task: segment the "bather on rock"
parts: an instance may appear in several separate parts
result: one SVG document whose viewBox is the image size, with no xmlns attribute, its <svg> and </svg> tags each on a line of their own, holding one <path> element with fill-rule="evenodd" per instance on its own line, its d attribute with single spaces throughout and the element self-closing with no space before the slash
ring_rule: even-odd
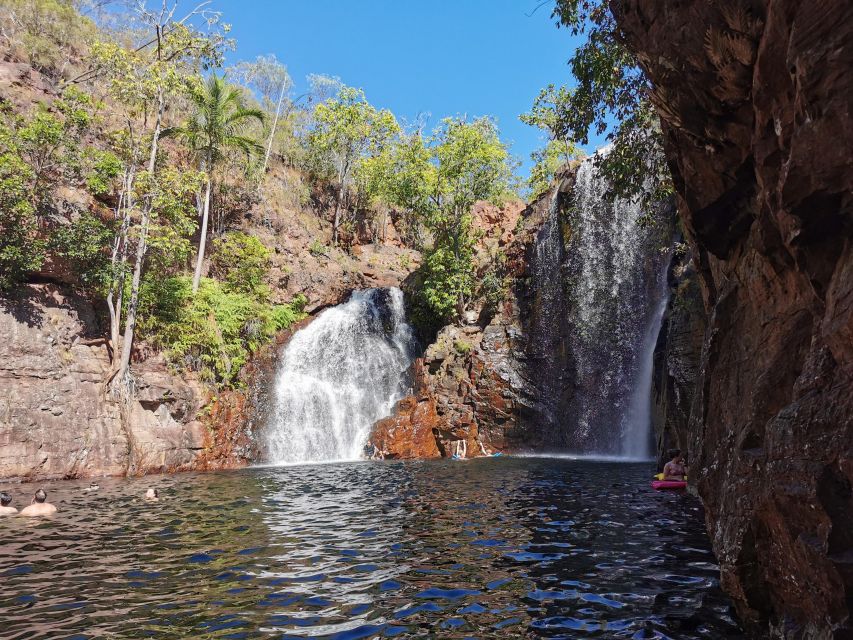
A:
<svg viewBox="0 0 853 640">
<path fill-rule="evenodd" d="M 12 515 L 18 513 L 17 509 L 13 507 L 9 506 L 12 500 L 12 496 L 6 492 L 2 492 L 0 495 L 0 516 L 7 515 Z"/>
<path fill-rule="evenodd" d="M 21 510 L 20 515 L 25 516 L 35 516 L 50 515 L 56 512 L 57 508 L 53 504 L 46 502 L 47 496 L 46 492 L 42 489 L 36 490 L 36 492 L 30 505 Z"/>
</svg>

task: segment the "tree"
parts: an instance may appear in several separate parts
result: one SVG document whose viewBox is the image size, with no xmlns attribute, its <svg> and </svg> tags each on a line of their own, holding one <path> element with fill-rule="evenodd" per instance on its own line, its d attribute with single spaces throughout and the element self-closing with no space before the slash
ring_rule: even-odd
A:
<svg viewBox="0 0 853 640">
<path fill-rule="evenodd" d="M 67 95 L 54 101 L 52 110 L 41 104 L 30 118 L 17 117 L 0 104 L 4 122 L 0 123 L 0 289 L 7 289 L 41 266 L 45 256 L 45 230 L 54 208 L 52 197 L 53 188 L 62 177 L 77 179 L 82 164 L 81 139 L 91 121 L 89 110 L 91 101 L 77 91 L 70 91 Z"/>
<path fill-rule="evenodd" d="M 362 160 L 356 176 L 359 189 L 374 206 L 390 205 L 397 207 L 400 218 L 399 231 L 409 243 L 420 249 L 424 246 L 424 216 L 430 205 L 435 181 L 435 167 L 432 161 L 432 153 L 419 132 L 409 135 L 403 134 L 380 153 Z"/>
<path fill-rule="evenodd" d="M 114 360 L 110 382 L 113 392 L 124 395 L 131 387 L 130 361 L 139 308 L 139 296 L 152 221 L 157 215 L 157 207 L 163 204 L 162 196 L 167 190 L 160 181 L 157 161 L 167 98 L 186 86 L 187 78 L 198 66 L 220 65 L 223 48 L 228 44 L 218 27 L 218 14 L 206 12 L 202 3 L 180 20 L 174 18 L 176 6 L 165 3 L 157 10 L 148 10 L 141 1 L 136 7 L 136 16 L 147 31 L 149 39 L 131 51 L 113 42 L 99 42 L 92 46 L 93 68 L 73 80 L 77 82 L 98 77 L 106 81 L 107 89 L 118 106 L 125 108 L 126 128 L 116 136 L 121 157 L 125 163 L 122 186 L 116 216 L 122 220 L 113 245 L 112 258 L 114 279 L 108 295 L 113 337 L 117 339 L 124 288 L 125 263 L 129 260 L 132 239 L 136 243 L 126 314 L 125 327 L 118 360 Z M 194 18 L 200 18 L 207 34 L 191 25 Z M 146 156 L 144 148 L 147 144 L 147 156 L 144 166 L 138 166 Z"/>
<path fill-rule="evenodd" d="M 285 65 L 279 62 L 274 54 L 266 56 L 259 56 L 252 62 L 243 61 L 234 66 L 231 73 L 245 84 L 256 91 L 261 97 L 264 108 L 272 112 L 274 104 L 274 115 L 267 142 L 263 163 L 260 174 L 261 179 L 266 172 L 283 104 L 292 85 L 292 81 Z"/>
<path fill-rule="evenodd" d="M 536 199 L 549 189 L 554 178 L 560 169 L 572 161 L 583 157 L 583 153 L 572 144 L 559 140 L 552 139 L 547 141 L 544 147 L 531 153 L 530 156 L 534 163 L 527 181 L 528 195 L 531 200 Z"/>
<path fill-rule="evenodd" d="M 582 156 L 582 153 L 571 139 L 561 134 L 561 126 L 557 111 L 558 105 L 562 105 L 571 98 L 571 93 L 564 87 L 557 87 L 553 84 L 540 91 L 530 111 L 518 117 L 525 124 L 539 128 L 549 137 L 544 147 L 531 153 L 531 158 L 534 162 L 527 184 L 530 198 L 534 199 L 546 191 L 557 172 L 561 167 Z"/>
<path fill-rule="evenodd" d="M 165 137 L 174 137 L 184 140 L 198 158 L 201 168 L 207 175 L 202 211 L 201 232 L 192 288 L 193 294 L 198 290 L 205 253 L 209 215 L 211 191 L 216 167 L 223 159 L 226 152 L 232 149 L 244 152 L 248 157 L 262 151 L 262 147 L 252 138 L 242 134 L 252 122 L 264 123 L 265 116 L 262 110 L 246 107 L 241 88 L 228 84 L 222 77 L 212 74 L 203 87 L 192 90 L 190 97 L 194 110 L 192 117 L 183 126 L 166 129 L 161 134 Z"/>
<path fill-rule="evenodd" d="M 337 96 L 320 103 L 315 109 L 313 127 L 309 135 L 308 144 L 316 154 L 327 158 L 332 162 L 338 186 L 333 225 L 333 243 L 338 243 L 341 208 L 346 188 L 359 164 L 369 155 L 379 155 L 391 139 L 400 129 L 391 111 L 377 109 L 368 103 L 362 90 L 343 86 Z"/>
<path fill-rule="evenodd" d="M 427 248 L 421 272 L 419 296 L 431 314 L 441 322 L 450 321 L 461 313 L 474 285 L 474 248 L 477 238 L 472 224 L 471 209 L 477 201 L 488 200 L 498 203 L 509 193 L 512 176 L 512 169 L 507 148 L 501 141 L 495 124 L 490 118 L 481 118 L 471 121 L 461 118 L 446 118 L 428 140 L 417 134 L 403 137 L 391 150 L 384 153 L 367 165 L 371 172 L 374 196 L 410 211 L 432 236 L 432 246 Z"/>
<path fill-rule="evenodd" d="M 586 144 L 591 130 L 606 134 L 613 146 L 608 154 L 596 154 L 595 161 L 610 184 L 612 197 L 641 197 L 647 202 L 660 200 L 672 193 L 671 177 L 663 154 L 659 121 L 649 100 L 650 84 L 634 55 L 624 45 L 615 20 L 606 0 L 557 0 L 553 15 L 561 26 L 569 28 L 573 35 L 585 34 L 588 38 L 576 51 L 569 63 L 578 86 L 573 90 L 552 91 L 553 129 L 557 137 Z"/>
</svg>

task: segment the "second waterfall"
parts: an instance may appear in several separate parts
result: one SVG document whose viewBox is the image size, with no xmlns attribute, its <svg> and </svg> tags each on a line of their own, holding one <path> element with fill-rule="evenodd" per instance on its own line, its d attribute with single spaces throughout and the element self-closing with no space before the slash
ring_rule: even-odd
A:
<svg viewBox="0 0 853 640">
<path fill-rule="evenodd" d="M 671 217 L 665 204 L 646 211 L 638 201 L 608 198 L 609 184 L 600 173 L 592 157 L 582 162 L 576 169 L 571 190 L 565 196 L 555 191 L 533 247 L 527 322 L 530 374 L 538 393 L 532 424 L 542 435 L 540 449 L 585 455 L 637 459 L 647 458 L 651 453 L 650 400 L 654 349 L 668 300 L 667 274 L 672 240 Z"/>
<path fill-rule="evenodd" d="M 392 411 L 394 405 L 409 388 L 408 372 L 416 351 L 416 342 L 412 329 L 406 322 L 403 295 L 398 288 L 355 291 L 346 303 L 325 310 L 309 325 L 296 333 L 282 352 L 275 389 L 273 412 L 267 430 L 268 459 L 275 463 L 319 462 L 356 459 L 361 456 L 372 424 Z"/>
</svg>

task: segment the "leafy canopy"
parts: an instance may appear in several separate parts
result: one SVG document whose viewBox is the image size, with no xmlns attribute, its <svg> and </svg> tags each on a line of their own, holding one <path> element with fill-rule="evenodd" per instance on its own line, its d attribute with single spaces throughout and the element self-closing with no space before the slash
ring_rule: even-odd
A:
<svg viewBox="0 0 853 640">
<path fill-rule="evenodd" d="M 474 288 L 474 247 L 477 239 L 470 210 L 477 201 L 488 200 L 499 204 L 511 190 L 512 168 L 507 147 L 501 142 L 495 122 L 486 117 L 470 121 L 464 118 L 446 118 L 428 139 L 417 133 L 402 137 L 397 143 L 364 164 L 362 182 L 373 197 L 408 212 L 412 223 L 423 227 L 432 239 L 431 246 L 426 247 L 417 295 L 425 325 L 447 322 L 455 318 Z"/>
<path fill-rule="evenodd" d="M 399 132 L 399 127 L 392 113 L 386 109 L 381 110 L 368 103 L 362 90 L 343 86 L 338 94 L 317 105 L 313 115 L 313 127 L 308 136 L 308 145 L 314 154 L 319 167 L 326 163 L 331 164 L 341 185 L 348 180 L 360 161 L 367 156 L 380 154 L 391 138 Z"/>
<path fill-rule="evenodd" d="M 265 113 L 259 109 L 246 107 L 243 91 L 237 86 L 228 84 L 223 77 L 212 74 L 204 84 L 191 87 L 189 95 L 193 110 L 192 116 L 181 126 L 164 129 L 162 136 L 180 138 L 199 158 L 208 172 L 212 172 L 214 167 L 224 159 L 227 150 L 234 149 L 242 152 L 248 157 L 263 151 L 262 147 L 255 138 L 244 134 L 247 128 L 253 122 L 261 124 L 265 121 Z"/>
<path fill-rule="evenodd" d="M 574 35 L 584 34 L 587 38 L 570 60 L 570 67 L 578 85 L 572 90 L 550 86 L 542 90 L 524 121 L 547 129 L 553 138 L 574 141 L 583 145 L 588 143 L 590 131 L 605 134 L 613 146 L 608 154 L 596 154 L 595 161 L 611 186 L 611 197 L 641 198 L 647 203 L 661 200 L 672 193 L 671 177 L 662 152 L 662 142 L 659 123 L 649 100 L 650 85 L 635 57 L 622 42 L 616 22 L 605 0 L 557 0 L 553 15 L 561 26 L 568 28 Z"/>
</svg>

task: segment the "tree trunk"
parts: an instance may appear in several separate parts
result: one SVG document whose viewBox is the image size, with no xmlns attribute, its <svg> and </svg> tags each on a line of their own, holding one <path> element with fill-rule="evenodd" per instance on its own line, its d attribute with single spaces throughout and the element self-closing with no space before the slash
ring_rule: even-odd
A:
<svg viewBox="0 0 853 640">
<path fill-rule="evenodd" d="M 115 365 L 120 346 L 120 333 L 125 274 L 124 266 L 127 259 L 127 239 L 133 205 L 132 196 L 133 181 L 135 172 L 132 166 L 125 171 L 123 184 L 116 213 L 122 217 L 122 222 L 115 239 L 111 260 L 111 280 L 110 287 L 107 297 L 107 303 L 110 314 L 110 340 L 112 351 L 111 359 Z"/>
<path fill-rule="evenodd" d="M 118 368 L 112 382 L 114 392 L 119 392 L 127 386 L 139 298 L 139 291 L 145 254 L 147 249 L 147 236 L 153 204 L 152 196 L 147 194 L 143 206 L 139 237 L 137 245 L 125 331 Z M 153 177 L 156 166 L 156 159 L 165 103 L 162 85 L 158 90 L 157 112 L 151 145 L 148 166 L 149 175 Z"/>
<path fill-rule="evenodd" d="M 259 178 L 258 191 L 260 193 L 271 152 L 275 133 L 280 114 L 282 104 L 285 96 L 286 82 L 282 82 L 279 98 L 266 150 L 261 173 Z"/>
<path fill-rule="evenodd" d="M 334 214 L 333 229 L 333 245 L 338 245 L 338 239 L 339 221 L 340 215 L 341 203 L 343 196 L 343 185 L 340 186 L 336 200 L 336 205 Z"/>
<path fill-rule="evenodd" d="M 203 211 L 201 233 L 198 253 L 193 280 L 192 289 L 192 293 L 195 294 L 199 287 L 206 246 L 206 241 L 209 216 L 209 207 L 210 201 L 212 180 L 208 177 L 206 187 Z"/>
</svg>

